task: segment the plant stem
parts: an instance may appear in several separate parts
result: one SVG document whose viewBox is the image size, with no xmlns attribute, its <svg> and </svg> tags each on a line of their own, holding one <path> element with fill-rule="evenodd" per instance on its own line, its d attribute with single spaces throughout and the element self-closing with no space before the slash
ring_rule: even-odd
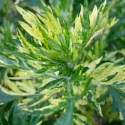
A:
<svg viewBox="0 0 125 125">
<path fill-rule="evenodd" d="M 67 83 L 69 91 L 69 97 L 71 98 L 72 97 L 71 90 L 71 85 L 69 79 L 70 81 L 70 77 L 66 76 Z"/>
<path fill-rule="evenodd" d="M 69 96 L 70 106 L 71 111 L 70 109 L 71 113 L 70 111 L 70 116 L 73 117 L 73 115 L 74 103 L 72 89 L 72 84 L 70 82 L 70 77 L 66 76 L 65 78 L 66 78 L 69 92 Z M 72 123 L 73 119 L 71 122 L 72 124 L 70 125 L 74 124 Z M 72 119 L 72 118 L 71 117 L 71 119 Z"/>
</svg>

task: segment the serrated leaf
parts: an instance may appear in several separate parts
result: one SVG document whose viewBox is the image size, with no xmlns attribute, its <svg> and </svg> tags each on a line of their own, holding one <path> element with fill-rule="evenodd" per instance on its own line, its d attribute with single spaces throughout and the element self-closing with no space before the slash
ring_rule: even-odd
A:
<svg viewBox="0 0 125 125">
<path fill-rule="evenodd" d="M 100 69 L 99 72 L 99 74 L 97 75 L 99 75 L 97 79 L 100 80 L 106 77 L 107 73 L 112 69 L 114 64 L 110 64 L 107 68 L 103 69 L 103 65 L 99 65 L 101 66 L 97 67 L 97 70 Z M 102 70 L 101 68 L 102 66 Z M 106 64 L 105 63 L 105 65 L 106 65 Z M 96 70 L 95 71 L 96 73 Z"/>
<path fill-rule="evenodd" d="M 4 65 L 4 67 L 9 67 L 16 68 L 20 68 L 19 64 L 15 61 L 17 60 L 12 59 L 12 60 L 4 56 L 0 55 L 0 64 Z"/>
<path fill-rule="evenodd" d="M 41 92 L 43 94 L 44 94 L 46 95 L 37 101 L 33 102 L 33 104 L 30 104 L 29 107 L 31 107 L 41 104 L 41 103 L 46 101 L 50 99 L 50 97 L 51 97 L 56 94 L 62 91 L 64 89 L 62 88 L 56 88 L 48 90 L 47 89 Z M 38 95 L 39 95 L 39 94 L 38 93 Z"/>
<path fill-rule="evenodd" d="M 125 108 L 125 103 L 121 101 L 123 100 L 120 99 L 120 96 L 121 94 L 119 95 L 117 91 L 117 89 L 110 87 L 109 90 L 112 97 L 112 99 L 113 103 L 112 101 L 113 107 L 114 109 L 112 110 L 116 110 L 116 109 L 120 110 L 123 116 L 123 117 L 125 121 L 125 110 L 124 106 Z M 125 93 L 121 91 L 121 93 L 122 93 L 123 93 L 122 97 L 124 95 L 125 97 Z"/>
<path fill-rule="evenodd" d="M 22 45 L 28 53 L 29 53 L 33 56 L 37 58 L 39 58 L 44 60 L 47 58 L 43 56 L 42 55 L 37 53 L 38 49 L 37 51 L 37 48 L 36 48 L 31 44 L 26 41 L 26 39 L 25 39 L 19 29 L 18 32 L 19 35 L 18 35 Z"/>
<path fill-rule="evenodd" d="M 62 79 L 59 79 L 51 81 L 40 87 L 36 93 L 38 93 L 53 86 L 56 85 L 57 85 L 62 81 L 64 80 Z"/>
<path fill-rule="evenodd" d="M 91 125 L 85 120 L 87 120 L 86 117 L 83 116 L 79 114 L 74 114 L 74 116 L 73 114 L 74 120 L 78 120 L 79 121 L 77 125 Z M 77 121 L 76 122 L 77 124 Z"/>
<path fill-rule="evenodd" d="M 110 83 L 113 83 L 117 81 L 119 82 L 123 80 L 124 80 L 124 74 L 125 76 L 124 69 L 123 68 L 121 69 L 120 70 L 115 76 L 115 77 L 108 81 L 106 82 Z"/>
<path fill-rule="evenodd" d="M 41 24 L 36 15 L 29 11 L 25 11 L 25 10 L 16 5 L 15 6 L 19 13 L 23 16 L 24 20 L 26 20 L 29 24 L 34 25 L 34 24 L 39 25 Z"/>
<path fill-rule="evenodd" d="M 89 68 L 89 70 L 87 70 L 87 73 L 90 74 L 96 67 L 101 61 L 102 59 L 102 57 L 98 58 L 97 60 L 95 60 L 85 66 Z"/>
<path fill-rule="evenodd" d="M 98 101 L 99 103 L 106 100 L 108 97 L 109 99 L 109 91 L 108 90 L 98 98 Z"/>
<path fill-rule="evenodd" d="M 96 110 L 98 114 L 102 117 L 103 117 L 100 104 L 99 103 L 98 101 L 97 103 L 96 94 L 96 88 L 94 87 L 93 86 L 90 92 L 89 91 L 88 100 L 91 102 L 89 103 L 93 103 L 92 104 Z"/>
<path fill-rule="evenodd" d="M 90 16 L 90 25 L 92 29 L 95 27 L 96 22 L 98 14 L 97 6 L 95 5 L 93 10 Z"/>
<path fill-rule="evenodd" d="M 34 96 L 43 95 L 45 94 L 32 94 L 22 93 L 18 93 L 10 92 L 5 89 L 1 87 L 0 90 L 0 105 L 1 105 L 5 103 L 9 102 L 18 98 L 23 97 Z"/>
<path fill-rule="evenodd" d="M 8 120 L 8 124 L 11 125 L 18 124 L 19 120 L 18 122 L 19 119 L 17 117 L 18 115 L 16 113 L 17 108 L 16 105 L 17 107 L 16 103 L 14 103 L 11 108 L 9 112 Z M 18 112 L 19 114 L 19 111 Z M 22 121 L 20 121 L 20 122 L 21 122 Z"/>
<path fill-rule="evenodd" d="M 27 125 L 31 124 L 29 125 L 35 125 L 39 123 L 40 121 L 41 123 L 42 118 L 41 120 L 41 116 L 37 117 L 38 116 L 31 116 L 31 115 L 26 113 L 25 111 L 25 114 L 22 110 L 22 109 L 19 108 L 16 102 L 15 101 L 11 108 L 9 112 L 8 120 L 8 124 L 11 125 L 16 125 L 16 124 L 20 125 L 24 124 Z"/>
<path fill-rule="evenodd" d="M 101 34 L 104 29 L 105 28 L 102 28 L 100 29 L 94 33 L 86 44 L 85 47 L 86 47 L 90 44 L 91 40 L 100 34 Z"/>
<path fill-rule="evenodd" d="M 32 110 L 25 108 L 23 108 L 24 110 L 31 113 L 37 115 L 41 115 L 39 114 L 43 115 L 47 115 L 52 114 L 52 113 L 61 109 L 66 105 L 66 102 L 59 102 L 58 104 L 54 105 L 50 105 L 40 108 L 36 108 Z"/>
</svg>

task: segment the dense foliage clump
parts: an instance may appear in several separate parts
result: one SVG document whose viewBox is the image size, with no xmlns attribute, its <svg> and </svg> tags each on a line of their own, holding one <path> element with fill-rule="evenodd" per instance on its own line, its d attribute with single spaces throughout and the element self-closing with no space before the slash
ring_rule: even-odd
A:
<svg viewBox="0 0 125 125">
<path fill-rule="evenodd" d="M 93 1 L 89 1 L 85 0 L 83 6 L 81 3 L 81 11 L 78 10 L 80 1 L 72 0 L 60 0 L 56 2 L 53 0 L 41 2 L 41 9 L 36 7 L 31 7 L 29 12 L 15 4 L 17 10 L 23 18 L 23 21 L 19 21 L 19 23 L 22 28 L 17 28 L 17 37 L 10 29 L 10 23 L 5 20 L 1 31 L 0 46 L 0 101 L 1 119 L 0 123 L 4 125 L 49 125 L 71 125 L 75 124 L 77 125 L 102 124 L 107 122 L 118 121 L 118 120 L 125 125 L 125 70 L 124 59 L 123 57 L 125 53 L 123 46 L 120 46 L 124 40 L 122 32 L 124 32 L 123 26 L 124 20 L 119 20 L 114 17 L 114 12 L 118 18 L 119 16 L 115 9 L 113 14 L 109 11 L 120 1 L 116 0 L 110 1 L 106 6 L 106 0 L 99 6 L 95 4 L 91 12 L 91 6 L 93 5 Z M 18 3 L 21 7 L 26 8 L 23 4 Z M 115 44 L 114 41 L 118 42 L 120 45 Z M 120 2 L 124 4 L 124 1 Z M 122 14 L 120 18 L 123 18 Z"/>
</svg>

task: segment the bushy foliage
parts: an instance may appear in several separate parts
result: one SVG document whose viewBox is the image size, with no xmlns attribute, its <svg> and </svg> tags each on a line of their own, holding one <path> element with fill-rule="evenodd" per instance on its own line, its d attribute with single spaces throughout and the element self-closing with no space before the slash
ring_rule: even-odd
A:
<svg viewBox="0 0 125 125">
<path fill-rule="evenodd" d="M 43 9 L 42 9 L 41 13 L 32 13 L 31 11 L 27 11 L 15 4 L 16 8 L 25 21 L 19 21 L 19 23 L 28 34 L 24 36 L 21 30 L 17 29 L 18 39 L 12 39 L 9 23 L 5 22 L 4 33 L 0 40 L 0 64 L 1 70 L 5 70 L 1 74 L 0 98 L 1 110 L 7 108 L 8 104 L 12 105 L 8 113 L 1 118 L 1 124 L 10 125 L 30 125 L 50 124 L 59 125 L 84 125 L 95 124 L 95 114 L 103 120 L 105 112 L 103 108 L 107 104 L 111 105 L 110 109 L 115 113 L 113 117 L 108 120 L 120 119 L 125 125 L 125 83 L 124 85 L 125 77 L 125 65 L 120 64 L 125 58 L 118 58 L 116 53 L 124 53 L 120 51 L 111 52 L 107 48 L 108 42 L 112 42 L 113 39 L 107 40 L 112 37 L 111 33 L 114 25 L 119 23 L 118 19 L 109 16 L 109 12 L 111 8 L 117 1 L 117 0 L 112 1 L 109 6 L 106 6 L 106 0 L 98 7 L 95 5 L 91 13 L 89 10 L 87 0 L 84 1 L 84 7 L 82 4 L 80 13 L 76 15 L 73 8 L 78 8 L 74 5 L 72 0 L 66 1 L 61 0 L 55 4 L 53 0 L 50 0 L 50 6 L 48 6 L 42 1 L 41 1 Z"/>
</svg>

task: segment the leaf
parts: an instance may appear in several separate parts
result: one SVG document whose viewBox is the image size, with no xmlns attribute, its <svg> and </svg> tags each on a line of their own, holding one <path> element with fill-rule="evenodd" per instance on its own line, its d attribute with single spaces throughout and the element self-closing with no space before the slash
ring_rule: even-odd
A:
<svg viewBox="0 0 125 125">
<path fill-rule="evenodd" d="M 56 79 L 58 80 L 54 80 L 49 82 L 45 84 L 41 87 L 38 89 L 36 93 L 40 93 L 42 91 L 46 89 L 48 89 L 53 86 L 56 85 L 60 84 L 59 83 L 63 81 L 63 79 Z"/>
<path fill-rule="evenodd" d="M 35 125 L 39 123 L 39 121 L 40 123 L 42 119 L 41 116 L 33 116 L 29 114 L 26 114 L 26 111 L 25 113 L 17 106 L 17 102 L 14 102 L 9 112 L 8 120 L 8 124 L 11 125 L 16 125 L 16 124 L 20 125 L 25 124 L 26 125 L 30 124 L 31 125 Z"/>
<path fill-rule="evenodd" d="M 110 72 L 110 71 L 113 67 L 114 64 L 110 64 L 109 66 L 108 64 L 105 63 L 104 65 L 103 64 L 98 67 L 97 68 L 94 72 L 93 74 L 96 74 L 97 73 L 98 74 L 98 77 L 95 79 L 101 80 L 107 77 L 107 73 Z M 105 66 L 108 65 L 108 67 Z M 104 68 L 106 68 L 104 69 Z M 104 67 L 103 67 L 104 66 Z M 98 73 L 99 73 L 99 74 Z"/>
<path fill-rule="evenodd" d="M 95 60 L 85 66 L 89 68 L 89 70 L 87 70 L 88 75 L 89 74 L 93 71 L 94 71 L 94 70 L 99 63 L 101 62 L 102 58 L 103 57 L 98 58 L 97 60 Z"/>
<path fill-rule="evenodd" d="M 25 53 L 21 53 L 16 51 L 17 52 L 13 51 L 12 51 L 4 49 L 0 49 L 0 53 L 5 54 L 3 53 L 10 54 L 16 56 L 20 56 L 21 58 L 28 59 L 33 59 L 31 60 L 35 59 L 29 56 L 29 55 Z"/>
<path fill-rule="evenodd" d="M 36 25 L 40 25 L 41 24 L 39 20 L 36 15 L 29 11 L 26 11 L 19 7 L 20 6 L 15 5 L 15 6 L 19 13 L 23 16 L 24 20 L 26 20 L 29 24 L 34 25 L 35 24 Z"/>
<path fill-rule="evenodd" d="M 51 114 L 61 109 L 65 106 L 66 102 L 59 102 L 58 104 L 54 105 L 50 105 L 40 108 L 36 108 L 32 110 L 25 108 L 22 109 L 25 110 L 27 112 L 37 115 L 42 115 L 42 116 Z"/>
<path fill-rule="evenodd" d="M 98 98 L 98 101 L 99 103 L 106 100 L 108 97 L 109 99 L 109 91 L 108 90 Z"/>
<path fill-rule="evenodd" d="M 120 87 L 125 87 L 125 82 L 120 82 L 122 83 L 116 84 L 116 86 L 122 88 Z"/>
<path fill-rule="evenodd" d="M 83 116 L 79 114 L 75 114 L 73 115 L 74 119 L 74 120 L 78 120 L 79 121 L 78 124 L 79 125 L 91 125 L 86 121 L 86 117 Z M 76 122 L 77 124 L 77 121 L 75 121 Z M 81 124 L 82 123 L 84 124 Z"/>
<path fill-rule="evenodd" d="M 8 67 L 19 68 L 20 67 L 18 63 L 17 64 L 16 60 L 12 60 L 4 56 L 0 55 L 0 64 L 5 65 L 3 66 Z"/>
<path fill-rule="evenodd" d="M 17 106 L 16 103 L 14 103 L 11 108 L 9 113 L 8 120 L 8 124 L 11 125 L 18 124 L 19 120 L 18 122 L 19 119 L 17 118 L 18 116 L 16 110 L 17 110 Z M 18 111 L 19 115 L 20 113 L 19 112 L 21 111 Z M 21 122 L 21 121 L 20 120 L 20 122 Z"/>
<path fill-rule="evenodd" d="M 41 0 L 44 11 L 39 9 L 39 11 L 42 11 L 42 15 L 33 13 L 25 10 L 16 5 L 17 9 L 22 16 L 25 22 L 19 21 L 20 25 L 30 34 L 26 34 L 27 39 L 26 40 L 20 30 L 18 30 L 18 36 L 20 41 L 11 40 L 11 33 L 7 24 L 5 27 L 5 31 L 6 35 L 1 37 L 0 40 L 4 38 L 4 42 L 1 46 L 0 53 L 0 66 L 3 66 L 7 68 L 14 68 L 13 74 L 6 73 L 5 80 L 7 86 L 3 89 L 1 86 L 0 93 L 0 104 L 3 104 L 19 98 L 18 105 L 16 104 L 11 108 L 9 116 L 9 124 L 15 124 L 34 125 L 41 124 L 42 121 L 49 121 L 49 115 L 54 117 L 57 120 L 55 125 L 72 125 L 72 123 L 89 125 L 85 117 L 79 114 L 73 114 L 78 112 L 77 108 L 74 107 L 75 103 L 81 99 L 86 102 L 87 95 L 89 101 L 93 106 L 99 115 L 103 117 L 100 104 L 101 101 L 105 101 L 111 95 L 113 109 L 121 111 L 124 118 L 125 118 L 124 99 L 125 94 L 124 91 L 124 83 L 119 83 L 125 81 L 125 67 L 117 64 L 120 60 L 113 61 L 109 58 L 116 54 L 114 53 L 109 54 L 108 58 L 105 58 L 105 52 L 103 52 L 106 46 L 105 39 L 110 29 L 117 21 L 114 17 L 111 21 L 109 18 L 109 10 L 116 0 L 114 0 L 108 8 L 105 8 L 106 4 L 106 0 L 104 2 L 98 10 L 96 5 L 91 13 L 88 11 L 88 1 L 85 0 L 85 7 L 81 6 L 80 14 L 76 17 L 75 22 L 71 19 L 75 18 L 73 8 L 77 5 L 73 4 L 73 0 L 64 0 L 56 1 L 55 5 L 52 9 Z M 100 97 L 98 99 L 96 87 L 99 86 L 103 91 L 103 87 L 108 88 L 104 94 L 100 93 Z M 93 46 L 89 46 L 92 40 L 96 42 Z M 21 73 L 16 69 L 23 69 L 25 73 Z M 82 102 L 77 105 L 83 105 Z M 36 12 L 33 8 L 29 8 Z M 13 76 L 9 78 L 8 76 L 13 75 Z M 56 114 L 58 117 L 53 116 Z M 110 63 L 111 60 L 114 63 Z M 100 57 L 103 53 L 104 55 Z"/>
<path fill-rule="evenodd" d="M 105 0 L 104 1 L 100 6 L 99 11 L 103 11 L 106 5 L 107 1 Z"/>
<path fill-rule="evenodd" d="M 119 81 L 117 82 L 121 81 L 125 79 L 124 75 L 125 73 L 124 74 L 124 69 L 122 67 L 119 72 L 115 75 L 116 76 L 107 82 L 109 83 L 113 83 L 117 81 Z"/>
<path fill-rule="evenodd" d="M 36 48 L 31 44 L 26 41 L 26 39 L 25 39 L 19 29 L 18 31 L 18 35 L 22 45 L 27 52 L 31 54 L 33 54 L 31 55 L 37 58 L 39 58 L 44 60 L 47 58 L 43 56 L 42 55 L 37 53 L 38 49 L 37 51 L 37 48 Z"/>
<path fill-rule="evenodd" d="M 7 79 L 6 81 L 5 79 L 5 81 L 10 89 L 14 92 L 17 93 L 22 93 L 22 91 L 20 91 L 20 90 L 15 83 L 16 82 L 13 82 Z"/>
<path fill-rule="evenodd" d="M 112 97 L 112 102 L 113 110 L 117 110 L 116 109 L 120 110 L 123 116 L 123 117 L 125 121 L 125 109 L 124 106 L 125 108 L 125 103 L 121 101 L 123 100 L 120 99 L 120 96 L 123 96 L 124 99 L 125 95 L 125 92 L 120 91 L 120 95 L 117 91 L 117 89 L 110 87 L 109 90 Z M 122 94 L 124 95 L 121 95 Z"/>
<path fill-rule="evenodd" d="M 95 5 L 93 10 L 90 16 L 90 25 L 92 29 L 95 27 L 96 22 L 98 14 L 97 6 Z"/>
<path fill-rule="evenodd" d="M 31 107 L 41 104 L 42 102 L 46 102 L 48 100 L 53 96 L 62 91 L 64 89 L 62 87 L 58 87 L 57 89 L 55 86 L 55 88 L 47 90 L 47 89 L 41 92 L 43 94 L 45 94 L 45 96 L 41 98 L 37 101 L 34 101 L 33 104 L 30 104 L 29 107 Z M 41 94 L 38 94 L 38 96 L 41 96 Z"/>
<path fill-rule="evenodd" d="M 4 104 L 5 103 L 9 102 L 18 98 L 23 97 L 33 96 L 44 95 L 42 94 L 31 94 L 23 93 L 19 93 L 9 92 L 4 89 L 1 87 L 0 90 L 0 105 Z"/>
<path fill-rule="evenodd" d="M 86 44 L 85 47 L 86 47 L 90 44 L 91 40 L 100 34 L 101 34 L 104 29 L 105 28 L 102 28 L 100 29 L 94 33 Z"/>
<path fill-rule="evenodd" d="M 23 95 L 14 95 L 7 93 L 5 93 L 1 88 L 0 91 L 0 105 L 11 101 L 22 96 Z"/>
<path fill-rule="evenodd" d="M 107 63 L 103 64 L 96 68 L 94 72 L 93 71 L 93 76 L 95 79 L 97 83 L 97 81 L 105 84 L 102 85 L 109 85 L 115 82 L 120 82 L 124 81 L 125 77 L 124 76 L 124 72 L 123 72 L 125 68 L 124 65 L 122 66 L 113 67 L 114 64 L 112 63 L 109 65 L 108 63 L 106 64 Z"/>
<path fill-rule="evenodd" d="M 92 102 L 92 104 L 96 110 L 98 114 L 102 117 L 103 117 L 100 104 L 99 103 L 98 101 L 97 103 L 96 94 L 96 87 L 92 87 L 91 91 L 89 92 L 88 99 L 91 104 Z"/>
</svg>

